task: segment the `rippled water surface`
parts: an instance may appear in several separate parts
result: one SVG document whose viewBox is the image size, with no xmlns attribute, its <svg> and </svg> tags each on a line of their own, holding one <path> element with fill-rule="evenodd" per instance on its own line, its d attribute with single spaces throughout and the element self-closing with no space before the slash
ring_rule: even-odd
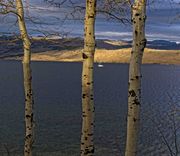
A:
<svg viewBox="0 0 180 156">
<path fill-rule="evenodd" d="M 79 156 L 79 145 L 81 126 L 81 63 L 63 63 L 41 62 L 32 63 L 33 77 L 33 86 L 35 97 L 35 105 L 36 135 L 34 147 L 34 155 L 43 156 L 49 155 L 66 156 Z M 162 144 L 167 140 L 171 147 L 172 151 L 175 151 L 174 124 L 178 125 L 179 119 L 179 115 L 177 111 L 180 107 L 180 66 L 170 65 L 143 65 L 142 97 L 143 99 L 142 106 L 139 148 L 139 156 L 150 156 L 169 155 L 169 151 L 166 145 Z M 105 64 L 103 68 L 99 68 L 95 64 L 95 92 L 96 118 L 95 136 L 96 156 L 121 156 L 124 150 L 127 107 L 127 91 L 128 65 L 124 64 Z M 0 70 L 1 74 L 0 79 L 0 156 L 6 153 L 21 156 L 23 147 L 24 123 L 23 115 L 24 113 L 23 87 L 22 78 L 22 70 L 21 63 L 16 61 L 0 61 Z M 180 138 L 179 131 L 177 131 L 177 138 Z"/>
</svg>

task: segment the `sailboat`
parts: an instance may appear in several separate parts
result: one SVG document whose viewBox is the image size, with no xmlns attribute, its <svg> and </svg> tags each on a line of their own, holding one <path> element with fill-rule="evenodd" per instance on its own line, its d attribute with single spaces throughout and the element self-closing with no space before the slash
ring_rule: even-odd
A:
<svg viewBox="0 0 180 156">
<path fill-rule="evenodd" d="M 100 63 L 99 62 L 97 66 L 100 68 L 104 67 L 104 65 Z"/>
</svg>

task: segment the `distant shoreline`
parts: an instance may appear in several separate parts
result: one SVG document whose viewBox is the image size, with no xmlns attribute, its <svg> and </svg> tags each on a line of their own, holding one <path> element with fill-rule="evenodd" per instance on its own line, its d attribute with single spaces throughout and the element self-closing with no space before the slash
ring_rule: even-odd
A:
<svg viewBox="0 0 180 156">
<path fill-rule="evenodd" d="M 66 38 L 64 39 L 51 39 L 47 40 L 39 39 L 32 39 L 32 61 L 46 61 L 67 62 L 81 62 L 82 60 L 81 54 L 83 50 L 83 38 Z M 97 46 L 95 54 L 95 62 L 106 63 L 129 63 L 131 48 L 131 42 L 129 41 L 102 40 L 97 40 Z M 180 65 L 180 45 L 178 44 L 173 47 L 174 43 L 169 42 L 160 40 L 159 42 L 157 41 L 152 42 L 152 46 L 150 41 L 147 47 L 145 50 L 143 60 L 143 64 L 173 64 Z M 7 60 L 21 60 L 23 55 L 22 44 L 21 40 L 17 39 L 4 39 L 0 38 L 0 59 Z M 166 48 L 169 44 L 169 48 L 167 50 Z M 161 46 L 162 48 L 157 49 Z"/>
</svg>

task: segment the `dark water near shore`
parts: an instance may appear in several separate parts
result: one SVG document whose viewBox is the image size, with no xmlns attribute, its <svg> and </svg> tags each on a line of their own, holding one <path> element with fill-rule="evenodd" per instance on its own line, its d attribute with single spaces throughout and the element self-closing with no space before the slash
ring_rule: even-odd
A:
<svg viewBox="0 0 180 156">
<path fill-rule="evenodd" d="M 33 76 L 33 84 L 35 99 L 36 141 L 34 145 L 34 155 L 49 156 L 57 155 L 58 156 L 74 156 L 79 155 L 79 145 L 81 126 L 81 82 L 80 78 L 81 72 L 81 63 L 66 63 L 44 62 L 32 62 Z M 139 156 L 152 156 L 169 155 L 167 146 L 164 145 L 157 127 L 162 131 L 169 143 L 172 143 L 172 149 L 174 150 L 173 139 L 173 131 L 171 118 L 175 111 L 180 108 L 180 66 L 168 65 L 143 65 L 143 77 L 142 86 L 143 90 L 142 94 L 143 100 L 141 118 L 141 129 L 139 145 Z M 96 156 L 121 156 L 123 152 L 125 140 L 126 119 L 127 109 L 127 91 L 128 65 L 124 64 L 105 64 L 103 68 L 99 68 L 95 64 L 95 94 L 96 116 L 95 141 L 96 151 Z M 23 140 L 24 126 L 23 113 L 24 105 L 23 94 L 22 71 L 21 63 L 17 61 L 0 61 L 0 69 L 1 73 L 0 82 L 0 156 L 8 151 L 12 155 L 21 155 L 23 147 Z M 180 114 L 176 113 L 174 118 L 178 119 Z M 179 130 L 177 136 L 180 136 Z M 174 122 L 178 124 L 178 120 Z"/>
</svg>

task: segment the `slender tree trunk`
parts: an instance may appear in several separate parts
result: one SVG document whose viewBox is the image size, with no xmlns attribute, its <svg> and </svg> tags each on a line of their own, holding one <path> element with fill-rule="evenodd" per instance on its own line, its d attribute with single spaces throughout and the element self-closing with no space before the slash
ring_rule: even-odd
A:
<svg viewBox="0 0 180 156">
<path fill-rule="evenodd" d="M 24 152 L 24 156 L 32 156 L 32 152 L 33 136 L 33 103 L 32 84 L 32 80 L 30 64 L 30 59 L 31 55 L 30 50 L 30 42 L 26 28 L 24 16 L 24 12 L 23 7 L 22 0 L 16 0 L 16 6 L 18 17 L 19 28 L 20 30 L 21 36 L 23 43 L 24 53 L 24 57 L 22 62 L 23 66 L 24 82 L 25 103 L 25 137 Z"/>
<path fill-rule="evenodd" d="M 134 4 L 132 7 L 132 12 L 133 32 L 133 42 L 131 56 L 129 68 L 129 81 L 128 86 L 129 84 L 128 95 L 128 107 L 127 128 L 127 132 L 126 145 L 125 156 L 136 156 L 137 152 L 138 134 L 140 116 L 141 96 L 141 68 L 142 60 L 144 49 L 146 45 L 145 32 L 146 9 L 146 0 L 135 0 Z"/>
<path fill-rule="evenodd" d="M 82 54 L 83 59 L 82 80 L 82 123 L 81 144 L 81 156 L 93 156 L 94 154 L 94 143 L 93 139 L 94 131 L 94 109 L 95 111 L 94 105 L 93 84 L 93 71 L 94 65 L 93 67 L 94 62 L 95 42 L 95 28 L 96 4 L 96 0 L 86 0 L 86 8 L 84 32 L 84 50 Z"/>
</svg>

